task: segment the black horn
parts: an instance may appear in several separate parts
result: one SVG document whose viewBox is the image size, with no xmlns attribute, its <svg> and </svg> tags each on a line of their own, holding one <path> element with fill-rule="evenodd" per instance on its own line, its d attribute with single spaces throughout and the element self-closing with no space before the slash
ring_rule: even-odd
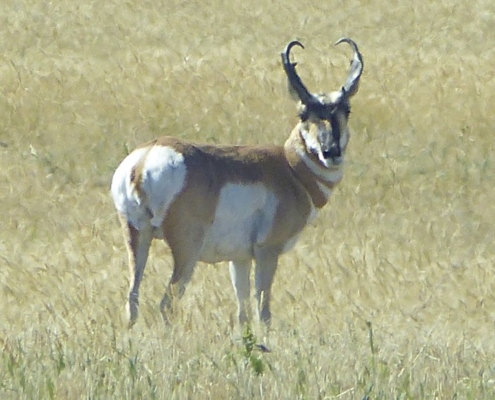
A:
<svg viewBox="0 0 495 400">
<path fill-rule="evenodd" d="M 284 51 L 281 53 L 283 64 L 284 69 L 288 78 L 289 85 L 289 89 L 295 92 L 303 104 L 307 104 L 311 101 L 313 97 L 302 82 L 295 69 L 296 63 L 290 63 L 290 52 L 292 48 L 296 45 L 304 49 L 304 46 L 298 41 L 291 41 L 286 47 Z"/>
<path fill-rule="evenodd" d="M 350 68 L 349 73 L 343 88 L 347 96 L 351 96 L 355 94 L 358 90 L 360 77 L 362 73 L 363 69 L 363 61 L 362 56 L 355 42 L 349 38 L 343 37 L 336 42 L 335 45 L 345 42 L 349 44 L 352 48 L 354 53 Z"/>
</svg>

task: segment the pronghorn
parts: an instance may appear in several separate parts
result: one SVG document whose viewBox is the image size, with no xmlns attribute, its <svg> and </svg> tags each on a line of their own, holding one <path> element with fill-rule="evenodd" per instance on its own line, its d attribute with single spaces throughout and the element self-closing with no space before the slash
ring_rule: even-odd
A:
<svg viewBox="0 0 495 400">
<path fill-rule="evenodd" d="M 281 55 L 291 94 L 299 100 L 299 121 L 283 146 L 229 146 L 201 145 L 171 137 L 163 137 L 142 145 L 129 154 L 116 169 L 111 186 L 111 193 L 121 221 L 128 251 L 130 274 L 130 288 L 126 307 L 130 326 L 135 323 L 138 313 L 139 288 L 149 253 L 150 244 L 154 238 L 163 239 L 170 247 L 174 262 L 172 275 L 159 307 L 166 322 L 174 299 L 181 296 L 197 262 L 215 263 L 228 260 L 231 279 L 237 299 L 239 324 L 245 324 L 249 319 L 250 270 L 253 258 L 255 262 L 255 285 L 259 319 L 269 325 L 271 318 L 270 306 L 271 288 L 279 256 L 293 247 L 301 231 L 327 202 L 333 189 L 342 180 L 344 155 L 349 139 L 348 121 L 350 110 L 349 100 L 357 91 L 363 67 L 362 57 L 356 44 L 350 38 L 342 38 L 336 44 L 347 42 L 352 48 L 354 53 L 346 83 L 340 90 L 326 94 L 311 94 L 302 82 L 295 69 L 296 64 L 290 62 L 290 51 L 295 45 L 305 48 L 298 40 L 290 42 Z"/>
</svg>

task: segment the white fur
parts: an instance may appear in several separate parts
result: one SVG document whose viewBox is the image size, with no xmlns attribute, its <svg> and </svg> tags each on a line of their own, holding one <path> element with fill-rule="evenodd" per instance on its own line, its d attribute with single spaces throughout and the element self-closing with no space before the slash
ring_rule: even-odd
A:
<svg viewBox="0 0 495 400">
<path fill-rule="evenodd" d="M 253 258 L 252 244 L 262 244 L 270 233 L 278 203 L 276 196 L 261 183 L 248 185 L 229 183 L 222 188 L 213 222 L 207 233 L 201 254 L 200 259 L 207 262 L 215 262 L 227 260 L 249 259 Z"/>
<path fill-rule="evenodd" d="M 111 193 L 118 212 L 123 215 L 134 227 L 139 228 L 147 218 L 146 214 L 140 205 L 140 200 L 135 195 L 133 188 L 130 183 L 131 172 L 134 166 L 139 163 L 140 160 L 147 151 L 147 148 L 139 148 L 131 153 L 123 160 L 114 173 L 111 186 Z"/>
<path fill-rule="evenodd" d="M 249 316 L 247 314 L 247 309 L 249 309 L 250 281 L 250 272 L 252 264 L 252 260 L 247 260 L 243 261 L 229 262 L 229 270 L 232 284 L 237 298 L 238 306 L 238 315 L 240 323 L 243 324 L 249 320 Z"/>
<path fill-rule="evenodd" d="M 306 147 L 309 152 L 313 153 L 317 152 L 316 153 L 320 152 L 320 146 L 318 142 L 317 138 L 316 138 L 304 129 L 301 129 L 301 135 L 304 141 Z M 299 151 L 300 154 L 304 154 L 307 156 L 305 152 L 303 152 Z"/>
<path fill-rule="evenodd" d="M 182 190 L 185 184 L 186 175 L 187 171 L 183 155 L 170 147 L 164 146 L 153 146 L 148 153 L 145 160 L 143 172 L 142 188 L 147 196 L 147 205 L 153 216 L 150 222 L 152 226 L 157 227 L 161 226 L 169 206 L 173 200 Z"/>
<path fill-rule="evenodd" d="M 154 227 L 160 226 L 172 201 L 183 188 L 185 183 L 186 169 L 183 156 L 172 148 L 163 146 L 153 146 L 149 148 L 139 148 L 128 155 L 117 168 L 112 180 L 111 191 L 117 209 L 136 229 L 142 229 L 143 225 L 149 222 Z M 131 181 L 131 175 L 134 168 L 142 161 L 145 156 L 142 172 L 141 188 L 144 193 L 144 198 L 140 198 Z"/>
</svg>

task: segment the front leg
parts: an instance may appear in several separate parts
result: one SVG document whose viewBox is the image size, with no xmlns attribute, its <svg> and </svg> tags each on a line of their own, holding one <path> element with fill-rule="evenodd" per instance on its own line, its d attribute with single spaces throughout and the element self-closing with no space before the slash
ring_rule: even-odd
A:
<svg viewBox="0 0 495 400">
<path fill-rule="evenodd" d="M 256 298 L 258 306 L 259 319 L 269 328 L 271 320 L 270 301 L 272 284 L 277 266 L 279 254 L 280 253 L 278 248 L 268 247 L 257 247 L 255 250 L 255 259 L 256 263 L 255 272 L 255 278 Z"/>
<path fill-rule="evenodd" d="M 239 323 L 242 327 L 249 322 L 249 305 L 250 283 L 250 275 L 252 260 L 246 261 L 231 261 L 229 264 L 230 275 L 237 299 L 238 307 L 238 317 Z"/>
</svg>

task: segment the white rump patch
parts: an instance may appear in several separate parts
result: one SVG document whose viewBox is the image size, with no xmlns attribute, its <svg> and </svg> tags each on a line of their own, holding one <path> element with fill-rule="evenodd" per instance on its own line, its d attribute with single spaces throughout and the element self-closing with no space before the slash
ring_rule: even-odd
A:
<svg viewBox="0 0 495 400">
<path fill-rule="evenodd" d="M 150 148 L 139 148 L 128 155 L 118 167 L 113 177 L 111 191 L 117 210 L 126 217 L 131 224 L 138 229 L 142 228 L 143 224 L 148 223 L 155 227 L 159 227 L 163 221 L 169 206 L 175 197 L 180 193 L 184 186 L 187 171 L 183 156 L 171 147 L 165 146 L 154 146 Z M 131 176 L 135 167 L 143 161 L 141 172 L 140 186 L 138 191 L 131 182 Z"/>
<path fill-rule="evenodd" d="M 111 186 L 111 192 L 115 206 L 118 212 L 126 217 L 127 220 L 130 221 L 133 226 L 139 229 L 146 215 L 141 208 L 139 199 L 136 198 L 134 194 L 133 188 L 130 183 L 131 172 L 134 167 L 148 150 L 147 148 L 141 148 L 132 152 L 123 160 L 114 173 Z"/>
<path fill-rule="evenodd" d="M 151 220 L 151 226 L 158 227 L 162 224 L 169 206 L 173 200 L 184 188 L 187 169 L 182 155 L 170 147 L 158 146 L 153 146 L 146 157 L 143 170 L 143 177 L 141 187 L 146 196 L 147 205 L 153 216 Z"/>
</svg>

